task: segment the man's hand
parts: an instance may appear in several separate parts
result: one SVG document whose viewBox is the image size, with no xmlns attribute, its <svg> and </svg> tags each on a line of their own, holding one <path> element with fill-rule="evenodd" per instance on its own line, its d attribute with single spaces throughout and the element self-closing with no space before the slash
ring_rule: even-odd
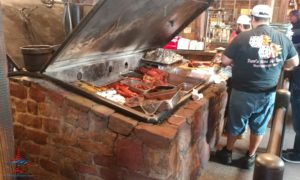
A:
<svg viewBox="0 0 300 180">
<path fill-rule="evenodd" d="M 232 65 L 233 60 L 229 58 L 223 54 L 221 59 L 222 63 L 222 66 L 225 66 Z"/>
<path fill-rule="evenodd" d="M 284 65 L 284 68 L 288 70 L 290 70 L 299 65 L 299 56 L 297 55 L 287 60 L 286 61 Z"/>
</svg>

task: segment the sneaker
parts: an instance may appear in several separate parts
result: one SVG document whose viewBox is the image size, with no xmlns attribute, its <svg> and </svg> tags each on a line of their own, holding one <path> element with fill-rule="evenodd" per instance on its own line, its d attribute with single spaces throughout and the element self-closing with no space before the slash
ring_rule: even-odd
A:
<svg viewBox="0 0 300 180">
<path fill-rule="evenodd" d="M 282 155 L 282 159 L 287 162 L 294 163 L 298 163 L 296 164 L 300 163 L 300 154 L 298 153 L 293 152 L 295 151 L 291 151 L 289 152 L 283 152 Z"/>
<path fill-rule="evenodd" d="M 282 153 L 286 153 L 295 152 L 295 149 L 285 149 L 287 150 L 282 150 Z"/>
<path fill-rule="evenodd" d="M 249 156 L 247 151 L 247 154 L 238 161 L 240 161 L 239 166 L 239 168 L 244 169 L 250 169 L 254 166 L 256 157 L 256 155 Z"/>
<path fill-rule="evenodd" d="M 227 150 L 226 146 L 221 149 L 223 150 L 220 150 L 216 151 L 216 155 L 215 153 L 218 162 L 222 163 L 223 164 L 228 165 L 232 163 L 232 151 Z"/>
</svg>

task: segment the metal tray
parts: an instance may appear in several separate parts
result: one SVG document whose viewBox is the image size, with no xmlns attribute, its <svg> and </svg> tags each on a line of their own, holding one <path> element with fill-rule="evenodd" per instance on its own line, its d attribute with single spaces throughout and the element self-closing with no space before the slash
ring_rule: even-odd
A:
<svg viewBox="0 0 300 180">
<path fill-rule="evenodd" d="M 119 81 L 123 84 L 127 85 L 129 88 L 131 90 L 137 93 L 142 95 L 146 93 L 150 90 L 151 90 L 152 87 L 145 83 L 141 80 L 126 78 L 128 79 L 126 79 Z M 145 87 L 143 90 L 143 88 L 139 88 L 136 86 Z"/>
<path fill-rule="evenodd" d="M 158 86 L 150 90 L 146 93 L 144 94 L 145 98 L 149 99 L 153 99 L 162 100 L 171 99 L 180 89 L 179 87 L 173 86 Z"/>
<path fill-rule="evenodd" d="M 185 93 L 191 92 L 192 90 L 196 85 L 194 84 L 183 82 L 185 83 L 182 83 L 178 86 L 182 89 L 180 90 L 183 91 Z"/>
<path fill-rule="evenodd" d="M 178 60 L 169 62 L 159 61 L 153 60 L 142 58 L 141 61 L 145 63 L 153 64 L 168 65 L 172 65 L 176 63 L 182 62 L 183 59 Z"/>
</svg>

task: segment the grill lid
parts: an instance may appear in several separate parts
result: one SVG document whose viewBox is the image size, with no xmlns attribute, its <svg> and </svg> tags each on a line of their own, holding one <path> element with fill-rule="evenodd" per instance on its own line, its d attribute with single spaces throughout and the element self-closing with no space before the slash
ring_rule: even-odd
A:
<svg viewBox="0 0 300 180">
<path fill-rule="evenodd" d="M 60 67 L 79 65 L 87 61 L 95 61 L 107 57 L 124 55 L 162 47 L 174 37 L 195 18 L 208 8 L 210 4 L 213 0 L 104 0 L 98 2 L 84 19 L 80 23 L 77 27 L 64 42 L 56 52 L 43 71 L 46 69 L 51 71 Z"/>
</svg>

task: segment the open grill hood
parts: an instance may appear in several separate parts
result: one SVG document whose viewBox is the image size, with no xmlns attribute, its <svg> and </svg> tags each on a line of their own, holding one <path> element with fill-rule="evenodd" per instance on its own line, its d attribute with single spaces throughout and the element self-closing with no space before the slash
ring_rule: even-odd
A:
<svg viewBox="0 0 300 180">
<path fill-rule="evenodd" d="M 210 6 L 211 0 L 104 0 L 98 2 L 89 13 L 81 22 L 65 41 L 54 55 L 44 70 L 48 74 L 66 81 L 71 81 L 77 78 L 93 82 L 97 81 L 97 77 L 91 77 L 91 72 L 97 72 L 102 71 L 110 66 L 110 72 L 122 69 L 116 69 L 114 64 L 107 64 L 107 60 L 118 59 L 140 59 L 144 51 L 164 46 L 167 43 L 180 32 L 194 19 Z M 103 65 L 98 65 L 96 69 L 84 68 L 83 66 L 102 63 L 103 61 Z M 137 64 L 125 61 L 127 69 L 133 68 Z M 105 74 L 99 72 L 97 76 L 105 76 Z M 88 69 L 89 75 L 84 74 Z M 63 70 L 65 75 L 61 74 Z"/>
</svg>

